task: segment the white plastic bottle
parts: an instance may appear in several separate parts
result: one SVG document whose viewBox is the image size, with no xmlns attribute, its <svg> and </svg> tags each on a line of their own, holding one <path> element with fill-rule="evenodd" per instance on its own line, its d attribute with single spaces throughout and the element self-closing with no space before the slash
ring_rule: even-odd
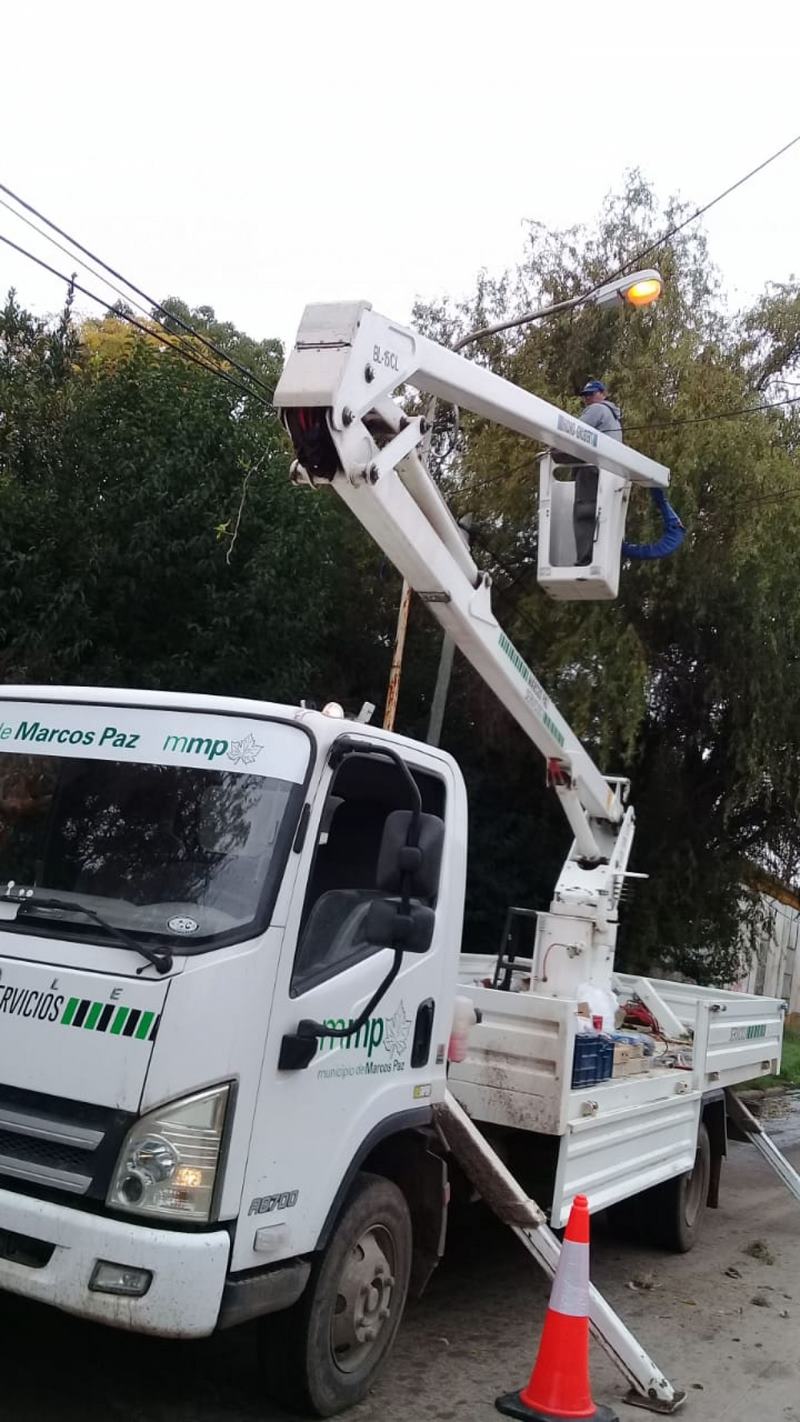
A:
<svg viewBox="0 0 800 1422">
<path fill-rule="evenodd" d="M 448 1061 L 457 1063 L 465 1060 L 469 1030 L 477 1024 L 477 1015 L 470 999 L 463 996 L 457 996 L 455 1000 L 452 1026 L 448 1049 Z"/>
</svg>

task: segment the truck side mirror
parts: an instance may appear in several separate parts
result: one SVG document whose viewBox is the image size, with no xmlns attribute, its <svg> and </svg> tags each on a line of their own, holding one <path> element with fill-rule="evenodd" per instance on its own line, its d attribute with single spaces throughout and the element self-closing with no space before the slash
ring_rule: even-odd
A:
<svg viewBox="0 0 800 1422">
<path fill-rule="evenodd" d="M 407 888 L 410 898 L 430 900 L 435 898 L 438 888 L 444 840 L 444 821 L 437 815 L 420 813 L 417 844 L 412 845 L 408 842 L 414 816 L 411 810 L 395 810 L 388 815 L 384 825 L 376 873 L 377 888 L 383 893 L 396 895 L 404 891 L 404 877 L 409 876 Z"/>
<path fill-rule="evenodd" d="M 415 901 L 435 898 L 438 887 L 444 838 L 444 823 L 438 816 L 397 809 L 388 815 L 384 826 L 376 873 L 377 889 L 387 895 L 403 895 L 400 903 L 394 898 L 376 899 L 370 906 L 364 922 L 364 934 L 369 944 L 423 954 L 430 948 L 435 924 L 435 914 L 432 908 Z M 409 837 L 416 818 L 416 843 L 409 844 Z"/>
</svg>

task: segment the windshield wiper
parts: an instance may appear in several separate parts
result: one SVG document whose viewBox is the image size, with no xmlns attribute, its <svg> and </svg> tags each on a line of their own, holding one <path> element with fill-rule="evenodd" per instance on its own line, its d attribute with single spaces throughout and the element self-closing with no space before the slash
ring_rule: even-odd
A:
<svg viewBox="0 0 800 1422">
<path fill-rule="evenodd" d="M 97 923 L 120 944 L 136 952 L 148 960 L 155 967 L 159 974 L 165 974 L 171 970 L 173 963 L 173 955 L 169 948 L 150 948 L 125 931 L 107 920 L 93 908 L 75 901 L 62 900 L 54 897 L 42 897 L 36 895 L 20 900 L 18 910 L 50 909 L 81 914 Z M 139 968 L 136 973 L 141 973 L 145 969 Z"/>
</svg>

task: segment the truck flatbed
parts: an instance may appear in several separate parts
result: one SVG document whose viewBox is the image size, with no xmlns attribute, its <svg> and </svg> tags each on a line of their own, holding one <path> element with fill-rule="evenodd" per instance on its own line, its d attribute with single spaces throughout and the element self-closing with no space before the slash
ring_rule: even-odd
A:
<svg viewBox="0 0 800 1422">
<path fill-rule="evenodd" d="M 647 1059 L 645 1069 L 634 1075 L 622 1075 L 572 1089 L 572 1067 L 578 1023 L 578 1002 L 533 991 L 508 991 L 483 985 L 493 977 L 495 956 L 463 954 L 459 963 L 459 993 L 469 997 L 481 1019 L 471 1032 L 464 1061 L 451 1064 L 448 1086 L 457 1100 L 477 1123 L 561 1137 L 551 1220 L 554 1225 L 564 1225 L 574 1193 L 586 1193 L 594 1211 L 693 1169 L 701 1108 L 710 1095 L 780 1068 L 784 1007 L 781 1000 L 660 980 L 646 980 L 688 1032 L 679 1056 L 685 1066 L 661 1065 L 660 1057 L 677 1060 L 665 1050 Z M 642 980 L 618 973 L 613 980 L 621 998 L 633 996 Z"/>
</svg>

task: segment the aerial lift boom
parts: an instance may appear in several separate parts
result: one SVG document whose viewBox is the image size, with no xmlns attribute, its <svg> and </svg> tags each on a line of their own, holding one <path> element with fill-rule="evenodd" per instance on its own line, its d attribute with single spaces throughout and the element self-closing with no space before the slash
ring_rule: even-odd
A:
<svg viewBox="0 0 800 1422">
<path fill-rule="evenodd" d="M 573 936 L 583 949 L 580 971 L 594 981 L 608 981 L 612 970 L 617 911 L 634 833 L 633 810 L 625 807 L 626 781 L 604 777 L 496 619 L 491 606 L 491 578 L 479 570 L 442 495 L 420 457 L 427 432 L 424 416 L 408 416 L 395 398 L 405 385 L 452 403 L 583 462 L 593 464 L 629 483 L 665 489 L 670 472 L 658 463 L 587 426 L 547 402 L 435 342 L 381 316 L 364 302 L 308 306 L 275 395 L 295 447 L 294 480 L 314 487 L 329 484 L 345 502 L 545 758 L 550 779 L 575 836 L 557 884 L 551 910 L 557 922 L 540 915 L 538 932 L 542 949 L 569 936 L 565 916 L 571 919 Z"/>
</svg>

